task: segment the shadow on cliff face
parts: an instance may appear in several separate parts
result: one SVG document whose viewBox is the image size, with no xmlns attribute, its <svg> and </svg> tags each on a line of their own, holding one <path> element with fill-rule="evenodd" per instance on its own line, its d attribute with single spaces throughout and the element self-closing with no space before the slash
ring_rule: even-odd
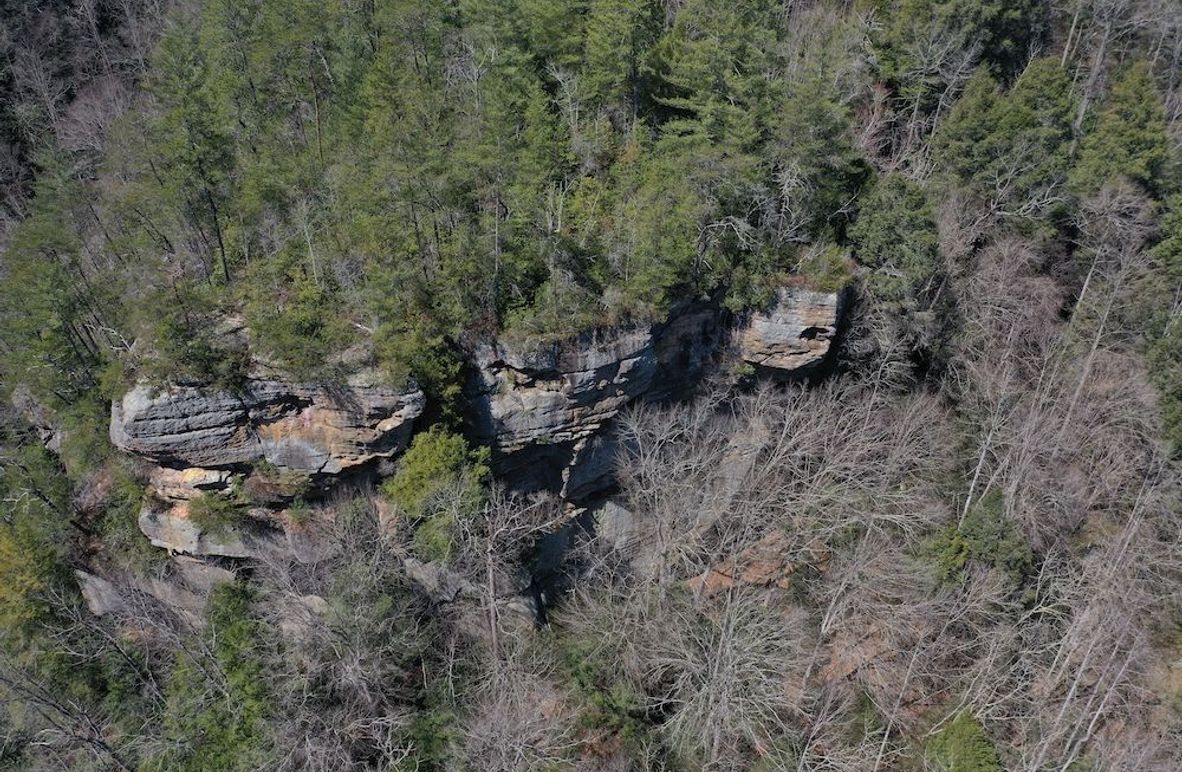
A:
<svg viewBox="0 0 1182 772">
<path fill-rule="evenodd" d="M 546 609 L 576 582 L 582 567 L 570 559 L 576 547 L 597 535 L 597 513 L 617 490 L 616 466 L 623 450 L 615 418 L 620 411 L 641 402 L 660 404 L 696 398 L 702 385 L 723 372 L 732 373 L 726 380 L 735 395 L 768 381 L 785 386 L 802 383 L 813 385 L 830 378 L 840 367 L 836 354 L 841 339 L 849 330 L 846 309 L 853 301 L 851 292 L 802 294 L 811 307 L 800 313 L 782 308 L 763 314 L 763 325 L 774 327 L 778 318 L 791 332 L 773 328 L 765 340 L 750 340 L 751 318 L 734 319 L 718 304 L 688 309 L 683 315 L 651 330 L 649 345 L 655 353 L 656 369 L 643 390 L 614 407 L 583 436 L 559 442 L 533 442 L 508 451 L 503 446 L 493 460 L 500 478 L 515 490 L 547 490 L 558 494 L 572 509 L 572 518 L 565 526 L 537 541 L 530 565 L 531 583 L 527 591 L 538 610 L 538 622 L 545 623 Z M 497 413 L 496 396 L 479 405 L 479 399 L 490 392 L 475 392 L 478 402 L 473 413 L 484 422 L 476 436 L 496 440 L 500 420 L 520 420 L 511 410 Z M 579 380 L 567 372 L 552 380 L 563 399 L 575 399 L 580 392 L 575 388 L 570 398 L 561 389 Z M 538 382 L 526 380 L 498 394 L 502 400 L 514 400 L 514 387 L 538 388 Z M 750 374 L 735 378 L 733 372 L 742 362 L 750 366 Z M 752 359 L 761 358 L 781 363 L 780 367 L 753 364 Z M 794 303 L 803 296 L 798 292 L 781 296 Z M 723 399 L 719 405 L 722 410 L 729 400 Z M 577 405 L 570 414 L 580 415 Z"/>
</svg>

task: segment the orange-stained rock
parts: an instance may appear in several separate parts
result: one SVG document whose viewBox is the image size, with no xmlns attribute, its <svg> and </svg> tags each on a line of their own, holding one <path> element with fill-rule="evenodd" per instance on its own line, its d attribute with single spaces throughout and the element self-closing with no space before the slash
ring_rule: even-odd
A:
<svg viewBox="0 0 1182 772">
<path fill-rule="evenodd" d="M 688 584 L 693 591 L 701 591 L 708 595 L 740 585 L 756 587 L 776 587 L 787 590 L 796 567 L 788 558 L 789 540 L 782 531 L 777 530 L 772 532 L 741 552 L 734 561 L 716 565 L 704 574 L 690 580 Z"/>
<path fill-rule="evenodd" d="M 142 382 L 113 404 L 110 432 L 113 443 L 119 448 L 169 466 L 221 468 L 266 461 L 280 469 L 309 474 L 334 474 L 375 459 L 390 457 L 407 447 L 413 422 L 424 411 L 424 393 L 383 387 L 374 374 L 353 375 L 349 383 L 336 386 L 294 383 L 271 379 L 249 379 L 239 391 L 197 386 L 154 387 Z"/>
</svg>

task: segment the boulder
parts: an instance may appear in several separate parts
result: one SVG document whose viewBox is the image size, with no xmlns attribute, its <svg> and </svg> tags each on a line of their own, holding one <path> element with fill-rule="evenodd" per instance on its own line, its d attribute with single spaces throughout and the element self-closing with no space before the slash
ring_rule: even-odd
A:
<svg viewBox="0 0 1182 772">
<path fill-rule="evenodd" d="M 632 550 L 639 535 L 639 527 L 635 514 L 615 500 L 609 498 L 599 503 L 590 510 L 594 517 L 595 541 L 597 549 L 603 553 Z"/>
<path fill-rule="evenodd" d="M 290 383 L 278 380 L 248 379 L 238 392 L 197 386 L 154 387 L 140 382 L 112 407 L 110 434 L 113 443 L 121 449 L 169 466 L 221 468 L 266 461 L 280 470 L 308 474 L 333 475 L 378 458 L 390 457 L 404 449 L 409 439 L 413 421 L 423 412 L 424 396 L 420 390 L 402 391 L 377 385 L 372 374 L 357 376 L 341 387 Z"/>
<path fill-rule="evenodd" d="M 173 570 L 154 575 L 118 574 L 119 583 L 98 574 L 82 570 L 75 570 L 82 596 L 90 612 L 97 617 L 124 610 L 137 593 L 143 593 L 183 615 L 191 622 L 201 624 L 208 594 L 217 586 L 234 580 L 235 573 L 215 565 L 184 556 L 174 556 Z"/>
<path fill-rule="evenodd" d="M 768 308 L 751 314 L 745 325 L 736 331 L 740 358 L 774 376 L 792 376 L 806 374 L 816 368 L 828 354 L 839 325 L 845 305 L 846 292 L 818 292 L 796 287 L 780 287 Z"/>
<path fill-rule="evenodd" d="M 300 563 L 313 564 L 330 557 L 334 549 L 325 522 L 317 518 L 292 518 L 286 510 L 277 511 L 264 508 L 253 508 L 242 514 L 234 521 L 207 527 L 190 517 L 189 502 L 155 502 L 148 503 L 140 512 L 139 527 L 154 546 L 165 548 L 176 557 L 182 556 L 295 560 Z"/>
<path fill-rule="evenodd" d="M 268 526 L 242 518 L 241 522 L 221 524 L 215 527 L 204 527 L 190 517 L 187 502 L 171 506 L 162 507 L 151 504 L 142 508 L 138 522 L 140 529 L 149 539 L 153 545 L 177 553 L 193 556 L 217 556 L 233 558 L 249 558 L 288 553 L 289 549 L 284 534 Z"/>
<path fill-rule="evenodd" d="M 218 586 L 232 582 L 236 579 L 236 572 L 197 558 L 183 555 L 174 555 L 173 559 L 176 573 L 188 588 L 206 594 Z"/>
<path fill-rule="evenodd" d="M 187 501 L 208 492 L 221 491 L 229 486 L 232 476 L 229 471 L 196 467 L 181 469 L 175 469 L 164 467 L 155 467 L 149 475 L 149 487 L 161 498 L 174 501 Z"/>
<path fill-rule="evenodd" d="M 74 574 L 78 582 L 82 597 L 91 613 L 97 616 L 102 616 L 122 609 L 126 605 L 126 601 L 119 589 L 111 582 L 100 576 L 81 570 L 75 570 Z"/>
<path fill-rule="evenodd" d="M 424 562 L 409 556 L 403 556 L 402 561 L 407 577 L 432 604 L 448 606 L 461 606 L 471 613 L 462 613 L 454 620 L 465 633 L 474 637 L 483 637 L 487 635 L 487 610 L 481 606 L 486 602 L 484 590 L 456 571 L 437 561 Z M 536 600 L 523 592 L 525 587 L 513 586 L 501 590 L 494 600 L 497 609 L 499 626 L 521 630 L 533 628 L 538 622 L 540 613 Z"/>
</svg>

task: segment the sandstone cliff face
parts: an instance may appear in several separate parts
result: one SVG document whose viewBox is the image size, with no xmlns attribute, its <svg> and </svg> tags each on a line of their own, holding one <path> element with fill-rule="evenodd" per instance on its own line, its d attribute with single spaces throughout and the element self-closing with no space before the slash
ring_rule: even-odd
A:
<svg viewBox="0 0 1182 772">
<path fill-rule="evenodd" d="M 400 452 L 409 441 L 413 420 L 423 412 L 424 398 L 421 390 L 402 393 L 359 378 L 339 389 L 250 378 L 239 392 L 180 385 L 159 390 L 141 382 L 112 406 L 110 434 L 113 443 L 121 449 L 170 466 L 221 468 L 266 461 L 280 469 L 307 474 L 338 474 L 346 469 Z"/>
<path fill-rule="evenodd" d="M 758 367 L 760 373 L 786 379 L 813 372 L 827 356 L 844 310 L 844 294 L 815 292 L 798 288 L 782 288 L 768 309 L 752 314 L 733 329 L 728 329 L 725 313 L 713 305 L 689 305 L 674 312 L 666 324 L 588 335 L 524 351 L 502 341 L 478 348 L 475 358 L 477 376 L 470 390 L 478 439 L 494 448 L 494 471 L 516 489 L 553 489 L 568 499 L 579 499 L 602 488 L 612 476 L 616 447 L 610 428 L 611 421 L 626 405 L 641 401 L 658 402 L 687 396 L 707 374 L 729 339 L 741 359 Z"/>
<path fill-rule="evenodd" d="M 139 518 L 140 528 L 153 544 L 180 554 L 240 558 L 284 555 L 307 561 L 315 558 L 314 539 L 287 524 L 278 509 L 306 491 L 329 488 L 342 473 L 396 455 L 408 445 L 414 420 L 423 412 L 425 397 L 419 390 L 403 392 L 378 385 L 372 375 L 363 373 L 338 387 L 291 383 L 273 378 L 249 378 L 239 392 L 183 385 L 157 389 L 141 382 L 112 406 L 110 436 L 115 446 L 159 464 L 149 475 L 150 498 Z M 238 496 L 240 490 L 259 504 L 234 523 L 205 528 L 189 515 L 196 498 Z M 243 470 L 250 466 L 257 467 L 248 477 Z"/>
<path fill-rule="evenodd" d="M 307 557 L 316 552 L 306 537 L 291 533 L 277 513 L 295 498 L 329 488 L 343 472 L 398 455 L 408 445 L 415 418 L 424 411 L 424 395 L 417 390 L 405 393 L 382 386 L 372 374 L 361 373 L 340 387 L 293 383 L 274 376 L 251 377 L 237 392 L 189 385 L 158 389 L 140 383 L 112 406 L 111 439 L 119 448 L 157 463 L 149 482 L 154 499 L 140 517 L 141 529 L 158 545 L 184 554 L 250 557 L 279 553 Z M 611 421 L 630 403 L 681 398 L 692 392 L 727 346 L 762 372 L 789 377 L 813 370 L 827 355 L 844 307 L 843 295 L 783 287 L 770 307 L 730 327 L 726 313 L 715 304 L 689 304 L 675 311 L 666 323 L 590 333 L 562 341 L 524 347 L 502 340 L 476 347 L 468 394 L 475 439 L 492 447 L 494 471 L 516 490 L 552 489 L 568 500 L 581 500 L 611 485 L 617 448 Z M 238 496 L 244 492 L 257 506 L 242 524 L 213 531 L 199 527 L 188 515 L 192 501 L 203 496 Z"/>
<path fill-rule="evenodd" d="M 516 489 L 551 489 L 570 499 L 576 499 L 600 487 L 612 471 L 615 446 L 605 429 L 624 406 L 639 400 L 663 400 L 688 394 L 705 374 L 721 344 L 723 330 L 718 309 L 704 306 L 681 309 L 665 324 L 600 332 L 529 348 L 519 348 L 502 341 L 479 347 L 475 354 L 476 376 L 469 389 L 477 438 L 494 449 L 494 470 Z"/>
<path fill-rule="evenodd" d="M 628 403 L 648 391 L 658 367 L 650 329 L 639 329 L 551 344 L 533 351 L 517 351 L 503 343 L 482 346 L 476 351 L 477 379 L 471 394 L 477 438 L 494 449 L 494 469 L 520 489 L 563 489 L 571 466 L 605 424 Z"/>
<path fill-rule="evenodd" d="M 790 287 L 779 288 L 769 308 L 752 314 L 746 326 L 737 332 L 740 356 L 745 361 L 775 376 L 789 377 L 806 373 L 818 366 L 828 353 L 844 309 L 845 292 L 825 293 Z"/>
</svg>

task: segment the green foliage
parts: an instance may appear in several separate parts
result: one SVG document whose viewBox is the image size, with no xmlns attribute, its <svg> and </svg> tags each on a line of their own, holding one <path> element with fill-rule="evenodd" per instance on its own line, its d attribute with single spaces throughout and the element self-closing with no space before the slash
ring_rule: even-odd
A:
<svg viewBox="0 0 1182 772">
<path fill-rule="evenodd" d="M 312 375 L 326 373 L 331 354 L 341 351 L 349 340 L 348 328 L 340 317 L 334 294 L 315 273 L 315 265 L 310 268 L 292 254 L 277 260 L 262 262 L 251 268 L 247 317 L 257 348 L 296 373 Z"/>
<path fill-rule="evenodd" d="M 65 407 L 92 388 L 103 363 L 103 341 L 92 328 L 95 319 L 108 316 L 114 302 L 104 288 L 84 280 L 82 245 L 73 222 L 75 210 L 81 205 L 84 192 L 80 184 L 70 178 L 62 160 L 51 156 L 37 182 L 36 193 L 27 216 L 8 232 L 0 283 L 0 335 L 5 343 L 5 354 L 0 359 L 0 381 L 7 384 L 24 384 L 41 403 L 51 408 Z"/>
<path fill-rule="evenodd" d="M 483 499 L 483 486 L 490 473 L 488 465 L 489 452 L 487 447 L 472 451 L 463 437 L 436 426 L 417 435 L 403 457 L 395 474 L 383 484 L 382 490 L 409 520 L 421 520 L 413 536 L 414 545 L 421 556 L 428 560 L 445 560 L 451 552 L 452 532 L 456 518 L 472 516 Z"/>
<path fill-rule="evenodd" d="M 925 748 L 925 767 L 946 772 L 1002 772 L 1003 768 L 996 749 L 981 725 L 973 715 L 967 711 L 960 714 L 930 738 Z"/>
<path fill-rule="evenodd" d="M 245 510 L 249 503 L 236 482 L 230 493 L 207 492 L 193 498 L 189 503 L 188 512 L 189 518 L 203 530 L 216 533 L 240 524 L 245 516 Z"/>
<path fill-rule="evenodd" d="M 463 385 L 463 361 L 456 349 L 444 335 L 430 333 L 419 327 L 406 328 L 396 324 L 387 324 L 378 328 L 375 337 L 375 348 L 379 363 L 393 382 L 401 385 L 413 378 L 439 412 L 442 420 L 453 425 L 459 423 Z"/>
<path fill-rule="evenodd" d="M 831 244 L 823 244 L 807 251 L 798 266 L 799 273 L 808 287 L 820 292 L 837 292 L 850 285 L 854 277 L 855 266 L 850 257 L 849 252 Z"/>
<path fill-rule="evenodd" d="M 70 489 L 58 463 L 34 438 L 9 433 L 0 426 L 0 460 L 4 461 L 0 469 L 0 643 L 5 648 L 23 649 L 42 633 L 40 624 L 49 621 L 53 612 L 47 592 L 69 584 L 65 563 L 68 546 L 66 534 Z"/>
<path fill-rule="evenodd" d="M 971 77 L 962 96 L 933 138 L 933 149 L 938 168 L 979 196 L 999 216 L 1032 222 L 1055 213 L 1053 192 L 1066 180 L 1075 102 L 1070 78 L 1055 58 L 1047 57 L 1031 61 L 1009 92 L 1002 93 L 993 78 L 982 69 Z"/>
<path fill-rule="evenodd" d="M 1072 188 L 1081 196 L 1093 193 L 1107 183 L 1123 177 L 1137 184 L 1151 195 L 1158 196 L 1177 182 L 1169 178 L 1170 142 L 1164 108 L 1146 62 L 1136 62 L 1128 67 L 1113 87 L 1107 103 L 1097 118 L 1096 125 L 1082 138 L 1078 160 L 1071 173 Z"/>
<path fill-rule="evenodd" d="M 639 83 L 641 59 L 656 30 L 655 4 L 642 0 L 590 0 L 588 4 L 583 75 L 590 93 L 601 103 L 635 107 Z"/>
<path fill-rule="evenodd" d="M 1159 408 L 1161 412 L 1166 440 L 1171 443 L 1175 454 L 1182 453 L 1182 327 L 1176 322 L 1165 331 L 1161 337 L 1151 343 L 1146 357 L 1151 379 L 1159 392 Z"/>
<path fill-rule="evenodd" d="M 488 475 L 488 449 L 483 447 L 473 452 L 461 435 L 451 433 L 439 427 L 433 427 L 429 430 L 417 434 L 401 460 L 397 472 L 383 484 L 382 491 L 405 513 L 412 518 L 422 516 L 431 497 L 442 488 L 460 481 L 463 476 L 475 491 Z"/>
<path fill-rule="evenodd" d="M 454 514 L 449 511 L 441 511 L 423 520 L 415 530 L 412 539 L 415 551 L 423 559 L 429 561 L 445 561 L 450 557 L 453 544 L 453 530 L 456 524 Z"/>
<path fill-rule="evenodd" d="M 97 527 L 104 549 L 113 563 L 128 570 L 144 573 L 167 564 L 167 553 L 151 545 L 144 537 L 138 526 L 138 519 L 146 490 L 132 476 L 120 468 L 112 470 L 115 478 L 107 505 L 102 511 Z"/>
<path fill-rule="evenodd" d="M 643 719 L 645 713 L 641 694 L 619 677 L 617 664 L 602 642 L 590 637 L 568 635 L 556 640 L 560 648 L 562 665 L 575 690 L 585 700 L 585 708 L 581 716 L 581 722 L 590 729 L 621 734 L 626 741 L 638 739 L 646 730 Z"/>
<path fill-rule="evenodd" d="M 231 135 L 227 127 L 228 121 L 214 88 L 212 68 L 195 29 L 184 23 L 175 25 L 161 41 L 154 60 L 150 88 L 161 104 L 163 114 L 156 127 L 155 150 L 161 158 L 161 169 L 166 176 L 166 189 L 183 213 L 201 233 L 211 269 L 219 262 L 223 280 L 230 281 L 230 268 L 224 229 L 227 205 L 231 196 L 235 162 Z"/>
<path fill-rule="evenodd" d="M 205 634 L 224 682 L 221 689 L 208 682 L 209 675 L 186 653 L 180 652 L 167 686 L 167 704 L 163 727 L 168 749 L 145 765 L 146 770 L 225 770 L 254 770 L 266 766 L 267 737 L 266 732 L 270 706 L 267 690 L 267 677 L 259 645 L 263 630 L 250 608 L 252 593 L 243 583 L 220 585 L 211 594 L 207 611 L 208 628 Z"/>
<path fill-rule="evenodd" d="M 151 354 L 141 359 L 138 374 L 158 384 L 185 382 L 205 383 L 233 389 L 241 384 L 247 365 L 246 347 L 228 335 L 219 335 L 221 309 L 207 286 L 178 284 L 149 294 L 137 312 L 144 317 Z M 122 394 L 120 390 L 111 394 L 114 399 Z"/>
<path fill-rule="evenodd" d="M 420 768 L 420 764 L 433 764 L 442 765 L 448 758 L 455 744 L 460 737 L 456 712 L 448 703 L 444 696 L 439 694 L 437 690 L 430 690 L 426 698 L 426 709 L 416 712 L 407 735 L 414 748 L 414 756 L 395 768 L 399 772 L 412 772 Z"/>
<path fill-rule="evenodd" d="M 1182 327 L 1172 309 L 1182 285 L 1182 194 L 1176 194 L 1167 201 L 1161 221 L 1160 239 L 1150 252 L 1154 260 L 1153 268 L 1143 292 L 1150 317 L 1146 326 L 1148 372 L 1159 393 L 1159 408 L 1161 412 L 1166 440 L 1172 444 L 1175 453 L 1182 452 Z"/>
<path fill-rule="evenodd" d="M 943 581 L 957 583 L 965 581 L 965 571 L 972 562 L 987 565 L 1002 573 L 1014 587 L 1019 587 L 1034 567 L 1034 555 L 1021 529 L 1005 516 L 1003 496 L 999 491 L 991 491 L 973 504 L 960 526 L 950 526 L 936 536 L 929 546 L 930 559 L 934 561 L 937 573 Z"/>
<path fill-rule="evenodd" d="M 852 118 L 849 107 L 836 100 L 831 87 L 823 72 L 802 82 L 791 85 L 775 127 L 774 160 L 781 189 L 793 200 L 788 205 L 803 208 L 794 216 L 803 218 L 807 233 L 827 234 L 839 239 L 844 234 L 845 210 L 869 177 L 868 165 L 854 146 Z"/>
<path fill-rule="evenodd" d="M 878 179 L 861 204 L 859 217 L 849 232 L 859 262 L 873 269 L 879 277 L 883 295 L 904 303 L 905 297 L 930 280 L 936 269 L 938 239 L 932 208 L 922 188 L 898 174 L 889 174 Z"/>
<path fill-rule="evenodd" d="M 658 105 L 671 113 L 665 129 L 671 136 L 708 140 L 724 152 L 745 151 L 753 148 L 767 122 L 772 93 L 768 81 L 761 76 L 771 59 L 774 39 L 776 4 L 763 0 L 734 4 L 713 3 L 706 0 L 690 0 L 683 4 L 669 29 L 654 45 L 649 60 L 653 81 L 652 96 Z"/>
<path fill-rule="evenodd" d="M 907 343 L 908 349 L 925 353 L 937 350 L 949 324 L 932 312 L 941 270 L 938 252 L 938 237 L 932 209 L 924 190 L 918 185 L 897 174 L 890 174 L 878 179 L 861 204 L 859 217 L 849 229 L 856 259 L 871 269 L 864 282 L 865 292 L 874 306 L 884 312 L 892 330 L 889 337 Z"/>
<path fill-rule="evenodd" d="M 937 31 L 964 45 L 979 44 L 981 59 L 996 77 L 1008 79 L 1026 64 L 1029 50 L 1038 42 L 1045 10 L 1036 0 L 874 0 L 865 4 L 877 11 L 884 24 L 876 39 L 880 62 L 885 78 L 905 91 L 924 87 L 923 80 L 932 76 L 923 69 L 918 43 L 926 38 L 928 28 Z"/>
</svg>

